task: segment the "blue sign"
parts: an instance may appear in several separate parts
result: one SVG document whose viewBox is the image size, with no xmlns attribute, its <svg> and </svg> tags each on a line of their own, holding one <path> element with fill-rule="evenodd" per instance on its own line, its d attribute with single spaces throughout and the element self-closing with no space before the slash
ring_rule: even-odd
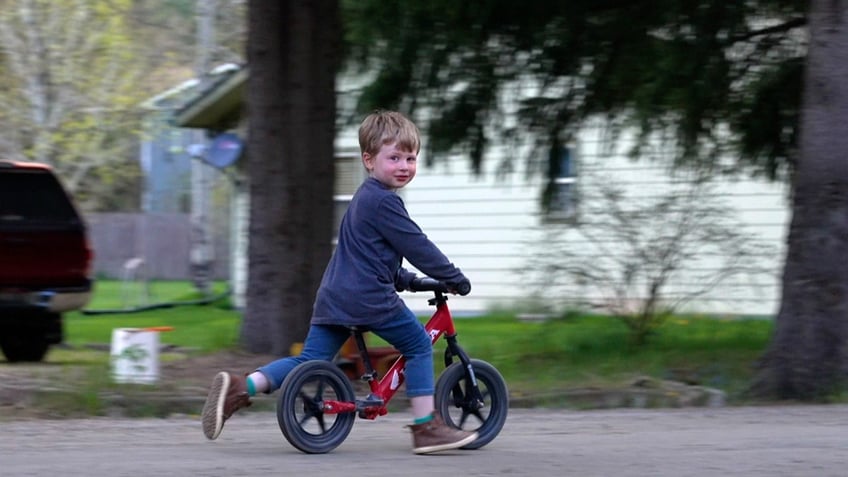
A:
<svg viewBox="0 0 848 477">
<path fill-rule="evenodd" d="M 233 164 L 241 157 L 244 147 L 242 140 L 236 135 L 232 133 L 222 133 L 215 137 L 206 156 L 206 161 L 210 164 L 218 168 L 224 168 Z"/>
</svg>

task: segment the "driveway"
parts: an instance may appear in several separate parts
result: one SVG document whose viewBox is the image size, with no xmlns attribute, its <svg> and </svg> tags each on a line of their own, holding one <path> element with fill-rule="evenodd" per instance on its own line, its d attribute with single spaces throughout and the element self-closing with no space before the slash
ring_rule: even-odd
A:
<svg viewBox="0 0 848 477">
<path fill-rule="evenodd" d="M 178 416 L 165 419 L 102 418 L 74 420 L 31 420 L 0 422 L 0 468 L 4 476 L 54 475 L 98 477 L 162 475 L 187 476 L 290 475 L 351 476 L 394 475 L 430 477 L 440 475 L 477 476 L 529 475 L 604 476 L 848 476 L 848 406 L 790 406 L 588 411 L 513 409 L 501 434 L 491 444 L 477 451 L 456 451 L 430 456 L 411 455 L 406 412 L 391 413 L 374 421 L 358 420 L 347 440 L 333 452 L 323 455 L 305 455 L 295 450 L 282 438 L 273 412 L 245 412 L 231 418 L 218 441 L 206 441 L 201 434 L 198 416 Z"/>
</svg>

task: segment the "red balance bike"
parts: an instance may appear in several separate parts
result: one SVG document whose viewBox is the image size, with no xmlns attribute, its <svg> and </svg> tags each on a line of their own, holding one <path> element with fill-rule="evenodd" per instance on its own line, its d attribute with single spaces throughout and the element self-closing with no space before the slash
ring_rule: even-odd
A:
<svg viewBox="0 0 848 477">
<path fill-rule="evenodd" d="M 363 399 L 357 399 L 351 382 L 338 366 L 331 362 L 318 360 L 304 362 L 291 371 L 282 384 L 277 406 L 277 417 L 280 428 L 286 439 L 296 448 L 306 453 L 327 453 L 341 444 L 350 433 L 356 416 L 371 420 L 388 413 L 387 405 L 405 380 L 404 370 L 405 358 L 400 355 L 382 377 L 374 370 L 366 347 L 362 329 L 352 326 L 351 333 L 355 340 L 365 368 L 362 379 L 368 383 L 371 392 Z M 441 282 L 428 278 L 416 278 L 410 286 L 410 291 L 433 291 L 435 296 L 428 303 L 437 309 L 425 326 L 434 344 L 444 335 L 447 343 L 444 359 L 445 369 L 436 381 L 435 396 L 436 409 L 448 425 L 467 431 L 476 431 L 479 437 L 463 449 L 477 449 L 491 442 L 500 432 L 505 422 L 508 410 L 508 392 L 504 379 L 494 366 L 484 361 L 470 358 L 458 344 L 454 322 L 447 305 L 447 287 Z M 467 294 L 468 290 L 459 290 L 460 294 Z"/>
</svg>

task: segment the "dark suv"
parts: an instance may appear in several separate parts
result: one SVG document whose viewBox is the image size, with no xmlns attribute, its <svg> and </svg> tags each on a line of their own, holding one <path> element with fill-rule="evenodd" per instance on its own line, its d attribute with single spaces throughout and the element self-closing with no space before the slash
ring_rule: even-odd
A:
<svg viewBox="0 0 848 477">
<path fill-rule="evenodd" d="M 49 167 L 43 164 L 5 161 L 0 160 L 0 348 L 8 361 L 42 361 L 50 345 L 63 342 L 62 312 L 83 308 L 89 301 L 92 289 L 91 268 L 93 256 L 88 239 L 85 225 L 67 193 Z"/>
</svg>

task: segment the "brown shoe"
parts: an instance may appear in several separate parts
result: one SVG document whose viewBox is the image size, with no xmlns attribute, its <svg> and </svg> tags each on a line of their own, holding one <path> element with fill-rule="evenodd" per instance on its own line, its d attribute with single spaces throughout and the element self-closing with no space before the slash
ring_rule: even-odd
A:
<svg viewBox="0 0 848 477">
<path fill-rule="evenodd" d="M 434 413 L 432 419 L 426 423 L 408 426 L 412 429 L 413 445 L 413 452 L 417 454 L 424 454 L 459 448 L 469 444 L 476 440 L 479 435 L 475 432 L 469 432 L 456 429 L 447 425 L 438 414 Z"/>
<path fill-rule="evenodd" d="M 210 440 L 214 440 L 220 435 L 225 421 L 230 418 L 235 411 L 250 406 L 251 402 L 247 390 L 246 378 L 226 372 L 219 372 L 214 378 L 206 401 L 201 414 L 203 431 L 204 435 Z"/>
</svg>

